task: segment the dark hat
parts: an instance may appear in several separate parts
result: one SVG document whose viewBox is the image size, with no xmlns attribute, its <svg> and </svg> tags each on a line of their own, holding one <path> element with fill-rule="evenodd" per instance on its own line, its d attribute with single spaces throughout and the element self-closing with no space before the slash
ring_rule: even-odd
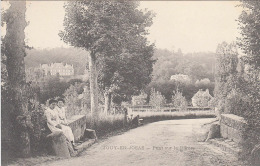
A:
<svg viewBox="0 0 260 166">
<path fill-rule="evenodd" d="M 65 100 L 62 98 L 58 98 L 57 100 L 58 102 L 61 101 L 64 103 L 65 103 Z"/>
<path fill-rule="evenodd" d="M 49 101 L 49 105 L 53 103 L 57 103 L 57 100 L 53 99 L 50 99 Z"/>
</svg>

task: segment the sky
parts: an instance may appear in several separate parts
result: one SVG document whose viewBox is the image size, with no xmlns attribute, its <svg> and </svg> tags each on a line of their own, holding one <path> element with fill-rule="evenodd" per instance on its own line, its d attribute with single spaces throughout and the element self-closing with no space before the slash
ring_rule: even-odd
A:
<svg viewBox="0 0 260 166">
<path fill-rule="evenodd" d="M 152 26 L 148 28 L 150 32 L 148 38 L 150 42 L 155 43 L 156 48 L 165 48 L 172 51 L 176 51 L 180 48 L 184 53 L 193 52 L 205 52 L 210 51 L 215 52 L 218 44 L 224 41 L 229 42 L 235 41 L 239 35 L 237 18 L 241 12 L 241 8 L 235 6 L 240 2 L 232 1 L 192 1 L 194 2 L 188 1 L 185 2 L 181 1 L 141 1 L 140 6 L 141 9 L 145 9 L 152 10 L 156 15 Z M 65 12 L 63 6 L 63 1 L 27 1 L 27 5 L 26 18 L 29 23 L 25 30 L 27 44 L 35 48 L 44 48 L 69 47 L 62 41 L 61 41 L 58 35 L 59 31 L 63 29 L 63 20 Z M 1 2 L 2 8 L 5 4 Z M 3 28 L 0 32 L 4 33 Z"/>
</svg>

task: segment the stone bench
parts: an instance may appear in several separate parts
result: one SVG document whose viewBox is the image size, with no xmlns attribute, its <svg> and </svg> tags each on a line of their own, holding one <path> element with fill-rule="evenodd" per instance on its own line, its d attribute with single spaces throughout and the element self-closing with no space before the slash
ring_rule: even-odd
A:
<svg viewBox="0 0 260 166">
<path fill-rule="evenodd" d="M 243 134 L 243 130 L 245 129 L 246 123 L 244 119 L 243 118 L 233 114 L 221 114 L 220 127 L 220 132 L 222 137 L 228 139 L 232 140 L 235 142 L 240 144 L 241 143 L 244 141 Z"/>
<path fill-rule="evenodd" d="M 68 121 L 68 126 L 71 128 L 74 135 L 75 142 L 77 142 L 81 140 L 84 136 L 85 131 L 86 129 L 86 125 L 87 119 L 85 115 L 76 115 L 72 116 L 70 119 L 66 120 Z"/>
</svg>

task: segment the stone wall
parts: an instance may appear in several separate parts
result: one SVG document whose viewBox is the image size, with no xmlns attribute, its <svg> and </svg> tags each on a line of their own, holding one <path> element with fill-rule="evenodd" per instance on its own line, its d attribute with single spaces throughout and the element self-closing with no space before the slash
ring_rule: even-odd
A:
<svg viewBox="0 0 260 166">
<path fill-rule="evenodd" d="M 225 138 L 232 140 L 237 143 L 242 143 L 244 139 L 243 138 L 243 131 L 245 127 L 246 123 L 244 119 L 243 118 L 233 114 L 221 114 L 220 127 L 220 132 L 222 137 Z"/>
<path fill-rule="evenodd" d="M 71 128 L 74 135 L 75 141 L 76 142 L 80 140 L 84 135 L 84 131 L 85 133 L 87 119 L 85 115 L 76 115 L 72 116 L 69 120 L 68 118 L 68 124 Z"/>
</svg>

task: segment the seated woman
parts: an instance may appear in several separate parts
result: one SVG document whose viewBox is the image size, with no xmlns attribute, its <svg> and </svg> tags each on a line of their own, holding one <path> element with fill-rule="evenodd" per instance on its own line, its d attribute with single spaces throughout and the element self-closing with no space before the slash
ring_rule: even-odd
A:
<svg viewBox="0 0 260 166">
<path fill-rule="evenodd" d="M 68 124 L 66 117 L 65 111 L 66 112 L 64 105 L 65 104 L 65 100 L 61 98 L 60 98 L 57 100 L 58 104 L 57 102 L 57 107 L 55 109 L 57 110 L 60 121 L 61 124 L 66 125 Z"/>
<path fill-rule="evenodd" d="M 45 111 L 45 115 L 47 119 L 47 124 L 49 128 L 51 131 L 52 132 L 58 131 L 62 131 L 63 133 L 69 141 L 73 144 L 74 142 L 74 136 L 70 127 L 65 125 L 61 123 L 58 113 L 57 109 L 55 108 L 57 104 L 57 100 L 51 99 L 49 102 L 49 106 Z"/>
</svg>

